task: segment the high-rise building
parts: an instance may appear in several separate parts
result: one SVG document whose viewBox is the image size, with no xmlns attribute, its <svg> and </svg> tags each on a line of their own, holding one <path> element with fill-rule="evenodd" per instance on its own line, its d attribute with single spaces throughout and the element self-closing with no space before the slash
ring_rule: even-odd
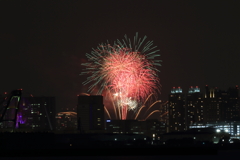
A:
<svg viewBox="0 0 240 160">
<path fill-rule="evenodd" d="M 227 92 L 227 101 L 226 99 L 224 104 L 225 104 L 223 112 L 223 116 L 225 117 L 225 121 L 240 121 L 240 111 L 239 94 L 239 89 L 237 85 L 235 88 L 229 88 Z"/>
<path fill-rule="evenodd" d="M 224 99 L 226 99 L 227 93 L 224 91 L 219 90 L 216 88 L 210 88 L 207 86 L 205 87 L 204 102 L 204 122 L 206 123 L 219 122 L 222 120 L 221 111 L 223 111 L 224 103 L 225 103 Z"/>
<path fill-rule="evenodd" d="M 78 129 L 83 133 L 95 133 L 104 131 L 104 111 L 103 96 L 99 95 L 91 95 L 89 96 L 81 95 L 79 96 L 78 96 L 77 119 L 78 117 Z"/>
<path fill-rule="evenodd" d="M 185 98 L 183 92 L 182 94 L 182 90 L 179 86 L 178 88 L 173 87 L 172 91 L 171 89 L 171 93 L 169 96 L 169 132 L 178 131 L 182 131 L 186 129 L 185 126 Z"/>
<path fill-rule="evenodd" d="M 200 92 L 200 88 L 198 86 L 194 87 L 191 86 L 188 91 L 186 98 L 186 125 L 188 130 L 189 126 L 194 124 L 195 123 L 203 123 L 203 101 L 202 94 Z"/>
<path fill-rule="evenodd" d="M 160 104 L 161 108 L 160 106 L 160 112 L 159 121 L 167 124 L 168 122 L 169 116 L 168 111 L 169 111 L 168 107 L 169 109 L 169 102 L 168 101 L 164 101 Z"/>
<path fill-rule="evenodd" d="M 22 97 L 22 104 L 19 110 L 18 115 L 18 124 L 19 129 L 24 129 L 30 131 L 51 131 L 55 130 L 55 122 L 56 106 L 55 97 Z"/>
</svg>

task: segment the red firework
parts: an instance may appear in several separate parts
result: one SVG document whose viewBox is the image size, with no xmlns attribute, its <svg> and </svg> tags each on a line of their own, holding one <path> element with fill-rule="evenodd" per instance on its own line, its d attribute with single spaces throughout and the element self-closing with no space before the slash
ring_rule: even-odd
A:
<svg viewBox="0 0 240 160">
<path fill-rule="evenodd" d="M 140 55 L 139 53 L 135 52 L 130 52 L 127 48 L 122 48 L 113 52 L 106 57 L 105 56 L 105 61 L 103 65 L 103 74 L 105 75 L 105 79 L 109 85 L 109 89 L 115 93 L 120 93 L 118 98 L 119 98 L 121 102 L 122 114 L 122 119 L 126 119 L 128 103 L 129 99 L 140 101 L 144 99 L 156 89 L 157 89 L 156 82 L 158 82 L 158 79 L 155 75 L 155 71 L 151 69 L 152 63 L 146 59 L 144 55 Z"/>
<path fill-rule="evenodd" d="M 117 101 L 119 112 L 121 116 L 121 119 L 126 119 L 127 115 L 127 111 L 130 109 L 136 109 L 139 103 L 141 103 L 146 97 L 159 91 L 160 83 L 157 74 L 158 70 L 153 66 L 161 66 L 159 62 L 162 61 L 154 59 L 154 58 L 161 55 L 155 54 L 158 50 L 153 49 L 157 47 L 152 47 L 152 41 L 149 41 L 143 45 L 143 43 L 146 38 L 146 36 L 142 39 L 138 39 L 138 33 L 134 38 L 134 43 L 132 44 L 130 40 L 125 36 L 126 41 L 117 40 L 113 46 L 109 44 L 102 44 L 91 52 L 91 54 L 85 54 L 88 58 L 88 63 L 81 64 L 87 67 L 85 71 L 81 74 L 91 74 L 88 78 L 83 84 L 85 85 L 91 82 L 95 82 L 89 87 L 89 91 L 93 91 L 97 86 L 99 87 L 98 94 L 102 94 L 103 90 L 107 89 L 114 97 Z"/>
</svg>

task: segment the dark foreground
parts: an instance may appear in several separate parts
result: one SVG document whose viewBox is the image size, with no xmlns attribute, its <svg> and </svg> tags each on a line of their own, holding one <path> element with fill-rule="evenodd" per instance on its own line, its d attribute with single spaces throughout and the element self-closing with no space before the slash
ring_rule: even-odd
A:
<svg viewBox="0 0 240 160">
<path fill-rule="evenodd" d="M 104 160 L 107 157 L 115 157 L 114 159 L 121 157 L 128 157 L 140 159 L 143 157 L 146 159 L 150 159 L 158 157 L 181 156 L 194 156 L 198 155 L 207 156 L 220 156 L 220 160 L 224 155 L 229 155 L 231 156 L 240 154 L 240 144 L 221 144 L 215 145 L 211 144 L 207 145 L 187 144 L 185 142 L 181 144 L 161 145 L 151 145 L 150 141 L 140 140 L 134 140 L 130 142 L 106 141 L 100 141 L 103 139 L 95 139 L 85 135 L 73 134 L 56 135 L 54 134 L 0 134 L 0 157 L 6 159 L 13 158 L 22 158 L 26 159 L 41 158 L 45 159 L 48 158 L 53 159 L 57 159 L 66 158 L 64 159 L 74 158 L 83 159 L 88 158 L 89 160 L 94 159 L 99 159 L 101 156 Z"/>
<path fill-rule="evenodd" d="M 72 156 L 72 152 L 64 151 L 63 153 L 65 154 L 59 153 L 63 151 L 59 150 L 54 150 L 56 151 L 49 150 L 50 154 L 45 153 L 47 152 L 48 151 L 43 152 L 40 150 L 37 152 L 27 154 L 25 151 L 26 156 L 21 155 L 19 151 L 20 156 L 16 155 L 13 151 L 11 155 L 15 155 L 14 156 L 10 156 L 0 157 L 1 160 L 113 160 L 111 159 L 118 160 L 150 160 L 183 160 L 181 159 L 188 160 L 211 160 L 215 159 L 220 160 L 225 160 L 230 158 L 231 156 L 231 160 L 238 160 L 239 156 L 240 150 L 220 150 L 215 154 L 196 154 L 188 155 L 186 152 L 189 152 L 189 150 L 185 150 L 185 153 L 186 154 L 174 154 L 172 150 L 168 150 L 168 154 L 163 154 L 162 152 L 167 150 L 160 151 L 157 151 L 161 153 L 157 155 L 156 154 L 156 153 L 152 155 L 145 155 L 139 155 L 139 152 L 144 152 L 148 152 L 148 150 L 141 150 L 133 149 L 135 150 L 131 150 L 131 152 L 138 152 L 136 155 L 117 154 L 115 155 L 111 154 L 111 149 L 107 154 L 105 150 L 106 155 L 102 155 L 96 154 L 96 153 L 100 152 L 96 150 L 90 151 L 92 155 L 86 154 L 87 155 L 77 154 L 73 154 Z M 125 150 L 121 151 L 120 149 L 119 152 L 124 152 Z"/>
<path fill-rule="evenodd" d="M 3 160 L 113 160 L 111 159 L 118 160 L 163 160 L 183 160 L 181 159 L 188 160 L 211 160 L 215 159 L 220 160 L 225 160 L 231 158 L 231 160 L 239 160 L 240 148 L 234 148 L 222 147 L 224 148 L 218 146 L 214 147 L 162 147 L 158 146 L 152 147 L 138 147 L 118 147 L 98 148 L 60 149 L 30 149 L 26 150 L 22 149 L 4 150 L 4 149 L 0 151 L 1 153 L 0 159 Z"/>
<path fill-rule="evenodd" d="M 126 147 L 114 147 L 92 148 L 58 149 L 20 149 L 22 148 L 16 149 L 2 149 L 1 152 L 1 157 L 56 157 L 69 157 L 89 156 L 93 157 L 106 156 L 162 156 L 183 155 L 214 155 L 234 153 L 235 152 L 239 154 L 240 153 L 240 149 L 239 147 L 235 148 L 229 148 L 225 147 L 221 148 L 217 147 L 166 147 L 159 146 L 149 147 L 128 147 L 124 146 Z"/>
</svg>

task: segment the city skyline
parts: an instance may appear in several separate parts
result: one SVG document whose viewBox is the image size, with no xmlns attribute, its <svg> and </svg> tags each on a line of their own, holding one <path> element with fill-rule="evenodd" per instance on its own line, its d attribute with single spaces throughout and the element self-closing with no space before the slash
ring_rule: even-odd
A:
<svg viewBox="0 0 240 160">
<path fill-rule="evenodd" d="M 240 35 L 238 18 L 240 14 L 238 9 L 240 5 L 238 1 L 212 2 L 207 3 L 187 1 L 182 2 L 174 1 L 170 2 L 158 1 L 151 2 L 145 1 L 133 1 L 125 3 L 118 1 L 95 2 L 95 6 L 90 2 L 61 2 L 57 3 L 53 2 L 30 2 L 26 3 L 18 2 L 2 1 L 0 7 L 2 23 L 1 28 L 0 35 L 2 61 L 0 66 L 3 70 L 2 86 L 0 92 L 1 93 L 21 88 L 25 91 L 37 96 L 56 96 L 58 111 L 62 108 L 67 107 L 72 107 L 77 105 L 77 95 L 81 93 L 86 93 L 87 87 L 82 86 L 85 77 L 79 76 L 82 70 L 81 63 L 86 62 L 85 54 L 91 52 L 92 47 L 108 40 L 111 42 L 125 34 L 132 38 L 137 31 L 142 36 L 147 35 L 160 50 L 161 60 L 163 60 L 159 75 L 161 86 L 161 93 L 158 99 L 166 100 L 172 86 L 181 87 L 184 93 L 191 86 L 198 85 L 200 89 L 206 85 L 218 87 L 225 90 L 230 86 L 239 85 L 240 79 L 238 61 L 240 59 L 239 50 Z"/>
<path fill-rule="evenodd" d="M 198 86 L 191 86 L 185 95 L 180 87 L 174 87 L 170 92 L 168 101 L 162 105 L 168 113 L 164 120 L 148 118 L 144 120 L 134 119 L 104 119 L 104 112 L 103 95 L 78 95 L 78 101 L 77 112 L 62 112 L 55 114 L 55 97 L 21 97 L 21 89 L 13 91 L 8 96 L 5 103 L 1 103 L 5 110 L 1 116 L 1 134 L 9 138 L 3 138 L 6 142 L 11 137 L 16 137 L 21 136 L 21 138 L 6 146 L 12 148 L 18 145 L 25 147 L 26 150 L 30 146 L 22 143 L 24 138 L 27 144 L 35 142 L 27 140 L 27 136 L 42 136 L 45 141 L 48 136 L 48 141 L 37 142 L 37 146 L 40 148 L 49 143 L 51 149 L 60 145 L 63 147 L 77 148 L 85 146 L 95 147 L 95 141 L 103 146 L 109 146 L 113 147 L 114 143 L 118 146 L 125 146 L 129 145 L 136 146 L 140 145 L 144 147 L 155 145 L 157 147 L 166 147 L 174 145 L 183 146 L 216 147 L 225 145 L 234 147 L 239 142 L 240 130 L 240 103 L 239 90 L 238 86 L 230 87 L 227 91 L 207 86 L 201 91 Z M 11 119 L 14 115 L 18 117 L 17 119 Z M 13 114 L 12 110 L 19 111 Z M 1 146 L 4 147 L 4 142 Z"/>
<path fill-rule="evenodd" d="M 185 99 L 189 93 L 194 93 L 194 92 L 202 94 L 205 92 L 205 88 L 208 87 L 217 91 L 223 92 L 227 92 L 230 89 L 238 88 L 238 85 L 227 87 L 227 89 L 223 90 L 224 89 L 218 87 L 205 85 L 205 86 L 201 88 L 198 86 L 189 86 L 187 90 L 186 88 L 185 90 L 178 86 L 179 87 L 172 87 L 167 94 L 168 98 L 165 100 L 158 99 L 154 99 L 153 95 L 149 95 L 144 103 L 142 103 L 138 109 L 134 112 L 133 111 L 129 112 L 127 119 L 132 119 L 145 120 L 149 118 L 150 116 L 150 119 L 161 119 L 161 114 L 165 115 L 166 111 L 162 107 L 168 103 L 169 99 L 169 95 L 173 94 L 178 93 L 182 94 L 183 98 Z M 119 119 L 119 116 L 114 111 L 113 105 L 111 99 L 109 99 L 103 96 L 104 106 L 105 110 L 104 108 L 105 119 L 107 119 L 111 117 L 113 119 Z M 75 105 L 75 106 L 63 108 L 56 110 L 56 115 L 57 117 L 57 113 L 64 112 L 76 112 L 77 108 L 78 105 Z M 34 98 L 41 97 L 43 98 L 47 96 L 34 96 L 28 93 L 24 93 L 24 90 L 20 89 L 22 90 L 23 97 L 30 97 Z M 5 92 L 2 94 L 0 94 L 2 100 L 5 96 L 9 96 L 11 92 Z M 83 93 L 79 95 L 76 96 L 79 97 L 80 95 L 91 96 L 96 96 L 93 94 L 87 94 Z M 52 96 L 50 97 L 54 97 L 56 96 Z M 56 107 L 57 109 L 57 104 Z"/>
</svg>

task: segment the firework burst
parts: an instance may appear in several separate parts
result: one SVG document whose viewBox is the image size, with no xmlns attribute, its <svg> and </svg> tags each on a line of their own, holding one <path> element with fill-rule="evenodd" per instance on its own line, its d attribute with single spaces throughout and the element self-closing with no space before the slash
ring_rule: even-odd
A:
<svg viewBox="0 0 240 160">
<path fill-rule="evenodd" d="M 152 47 L 153 43 L 152 41 L 148 41 L 145 45 L 144 43 L 146 36 L 142 39 L 138 39 L 138 34 L 135 35 L 133 43 L 125 35 L 125 40 L 123 39 L 122 41 L 118 40 L 113 43 L 113 45 L 108 44 L 101 44 L 89 54 L 86 55 L 88 59 L 88 63 L 81 64 L 87 67 L 82 74 L 91 74 L 83 84 L 85 85 L 89 83 L 92 83 L 89 88 L 89 92 L 93 91 L 96 86 L 100 87 L 97 94 L 102 94 L 103 90 L 108 89 L 113 96 L 113 93 L 118 107 L 120 108 L 121 115 L 120 119 L 127 119 L 127 110 L 136 110 L 141 103 L 149 94 L 153 93 L 156 95 L 159 90 L 160 85 L 158 76 L 157 75 L 158 70 L 155 66 L 161 66 L 160 63 L 162 61 L 154 58 L 161 55 L 155 53 L 160 50 L 154 50 L 156 46 Z"/>
</svg>

